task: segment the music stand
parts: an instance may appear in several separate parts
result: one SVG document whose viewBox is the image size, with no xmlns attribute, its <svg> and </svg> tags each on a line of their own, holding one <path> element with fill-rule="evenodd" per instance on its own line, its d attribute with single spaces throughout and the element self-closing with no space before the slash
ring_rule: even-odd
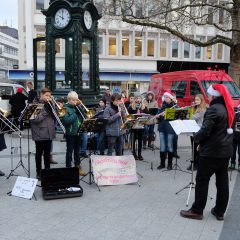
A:
<svg viewBox="0 0 240 240">
<path fill-rule="evenodd" d="M 109 121 L 106 119 L 84 119 L 84 120 L 79 131 L 80 132 L 90 132 L 90 139 L 92 134 L 101 130 L 104 131 L 107 123 Z M 86 184 L 91 185 L 94 183 L 95 183 L 99 191 L 101 190 L 94 180 L 94 176 L 92 170 L 91 156 L 92 154 L 96 149 L 89 149 L 89 153 L 88 157 L 89 161 L 89 169 L 86 175 L 81 177 L 80 180 L 81 181 L 85 182 Z M 89 176 L 89 181 L 85 181 L 84 178 L 86 177 Z"/>
</svg>

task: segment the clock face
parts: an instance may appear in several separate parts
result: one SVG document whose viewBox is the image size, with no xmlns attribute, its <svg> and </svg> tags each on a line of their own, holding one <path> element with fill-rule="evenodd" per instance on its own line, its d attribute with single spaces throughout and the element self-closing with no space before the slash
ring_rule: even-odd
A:
<svg viewBox="0 0 240 240">
<path fill-rule="evenodd" d="M 68 10 L 64 8 L 62 8 L 58 10 L 55 14 L 55 19 L 54 17 L 55 22 L 54 25 L 59 28 L 63 28 L 67 26 L 70 21 L 70 14 Z"/>
<path fill-rule="evenodd" d="M 85 26 L 88 30 L 91 29 L 93 22 L 92 17 L 90 12 L 86 10 L 84 13 L 84 22 Z"/>
</svg>

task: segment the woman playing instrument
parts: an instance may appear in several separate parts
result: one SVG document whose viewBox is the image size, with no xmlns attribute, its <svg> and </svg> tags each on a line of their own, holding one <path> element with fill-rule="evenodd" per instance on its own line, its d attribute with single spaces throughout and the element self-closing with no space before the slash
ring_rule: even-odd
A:
<svg viewBox="0 0 240 240">
<path fill-rule="evenodd" d="M 192 106 L 194 111 L 192 118 L 192 120 L 195 120 L 199 126 L 200 127 L 202 126 L 204 115 L 206 111 L 207 106 L 206 103 L 202 94 L 198 94 L 194 96 L 193 102 Z M 199 156 L 199 152 L 197 150 L 198 146 L 195 142 L 193 152 L 194 150 L 193 170 L 196 170 L 197 168 L 198 160 Z M 193 138 L 191 135 L 191 143 L 193 149 Z M 191 170 L 191 164 L 187 169 L 187 170 Z"/>
<path fill-rule="evenodd" d="M 137 160 L 143 160 L 142 153 L 142 146 L 143 140 L 144 128 L 140 129 L 133 129 L 133 155 L 136 161 Z M 139 114 L 143 113 L 147 114 L 148 112 L 147 108 L 146 107 L 142 101 L 142 96 L 139 94 L 135 93 L 135 101 L 130 105 L 128 110 L 130 114 Z M 136 140 L 138 140 L 138 151 L 136 154 Z"/>
<path fill-rule="evenodd" d="M 174 93 L 173 93 L 169 90 L 168 90 L 163 94 L 162 99 L 162 106 L 159 110 L 159 114 L 157 116 L 159 119 L 158 129 L 160 138 L 160 164 L 157 169 L 161 169 L 165 168 L 165 162 L 166 152 L 168 156 L 168 163 L 167 168 L 168 170 L 172 170 L 172 162 L 174 149 L 173 145 L 175 132 L 174 131 L 168 120 L 164 119 L 166 109 L 177 107 L 177 105 L 174 101 Z"/>
<path fill-rule="evenodd" d="M 74 152 L 74 166 L 79 168 L 79 175 L 81 176 L 85 176 L 86 174 L 82 169 L 80 165 L 80 144 L 81 140 L 80 133 L 79 133 L 81 125 L 83 121 L 83 119 L 80 113 L 77 109 L 76 106 L 78 102 L 78 94 L 74 91 L 72 91 L 68 93 L 67 98 L 67 102 L 64 107 L 65 107 L 67 111 L 65 115 L 64 116 L 63 120 L 66 130 L 66 148 L 67 146 L 66 153 L 66 167 L 71 167 L 72 165 L 72 155 Z"/>
<path fill-rule="evenodd" d="M 52 91 L 47 88 L 43 88 L 40 93 L 40 97 L 39 104 L 44 104 L 42 108 L 37 114 L 33 114 L 33 115 L 30 120 L 31 131 L 32 133 L 32 138 L 35 142 L 36 148 L 36 153 L 35 157 L 36 163 L 36 170 L 37 178 L 40 179 L 40 177 L 42 166 L 42 154 L 44 158 L 44 163 L 45 169 L 49 169 L 50 167 L 50 153 L 51 149 L 52 141 L 55 137 L 56 132 L 55 130 L 54 117 L 52 111 L 52 109 L 49 104 L 50 104 L 51 96 L 51 92 Z"/>
</svg>

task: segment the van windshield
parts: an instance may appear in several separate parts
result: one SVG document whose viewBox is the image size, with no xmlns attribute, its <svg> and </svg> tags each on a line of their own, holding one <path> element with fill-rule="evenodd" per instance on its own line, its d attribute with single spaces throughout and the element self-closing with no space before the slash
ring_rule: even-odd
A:
<svg viewBox="0 0 240 240">
<path fill-rule="evenodd" d="M 240 91 L 238 87 L 235 82 L 226 81 L 222 81 L 222 85 L 223 83 L 228 89 L 233 99 L 234 98 L 240 98 Z M 209 86 L 213 84 L 217 84 L 221 82 L 220 81 L 204 80 L 202 80 L 201 83 L 204 89 L 206 94 L 207 94 L 207 90 Z"/>
</svg>

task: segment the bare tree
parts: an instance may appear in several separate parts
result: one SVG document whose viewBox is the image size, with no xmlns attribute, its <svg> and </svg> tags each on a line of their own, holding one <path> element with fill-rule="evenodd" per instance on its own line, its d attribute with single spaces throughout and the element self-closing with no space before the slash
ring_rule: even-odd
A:
<svg viewBox="0 0 240 240">
<path fill-rule="evenodd" d="M 220 43 L 224 44 L 230 47 L 230 74 L 237 80 L 239 77 L 234 70 L 240 70 L 240 0 L 105 0 L 104 4 L 105 4 L 103 15 L 115 15 L 115 17 L 127 23 L 144 27 L 159 29 L 170 33 L 188 43 L 201 47 L 205 47 Z M 199 26 L 203 27 L 205 26 L 214 29 L 215 34 L 211 38 L 207 38 L 203 41 L 194 37 L 192 33 L 194 28 L 196 30 Z"/>
</svg>

